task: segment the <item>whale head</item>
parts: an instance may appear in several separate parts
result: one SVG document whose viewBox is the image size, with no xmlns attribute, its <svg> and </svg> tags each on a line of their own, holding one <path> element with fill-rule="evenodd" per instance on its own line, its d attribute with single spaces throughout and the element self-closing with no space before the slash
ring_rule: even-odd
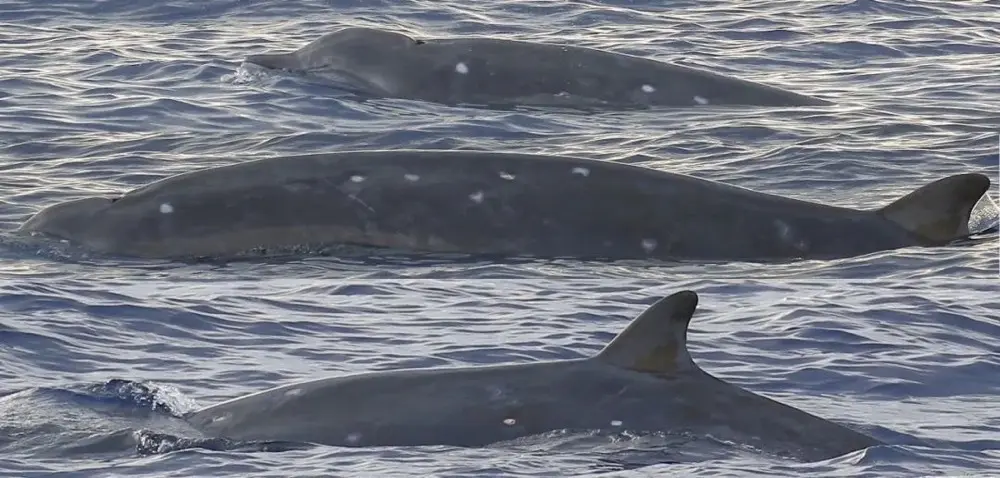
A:
<svg viewBox="0 0 1000 478">
<path fill-rule="evenodd" d="M 94 246 L 94 238 L 100 235 L 103 228 L 101 216 L 116 200 L 108 197 L 88 197 L 54 204 L 41 210 L 24 223 L 17 231 L 22 234 L 39 234 L 76 243 Z"/>
<path fill-rule="evenodd" d="M 392 94 L 396 89 L 389 80 L 391 68 L 398 67 L 397 58 L 411 47 L 423 42 L 400 33 L 364 27 L 351 27 L 327 34 L 292 52 L 251 55 L 246 58 L 245 62 L 269 69 L 281 70 L 329 78 L 378 94 Z"/>
</svg>

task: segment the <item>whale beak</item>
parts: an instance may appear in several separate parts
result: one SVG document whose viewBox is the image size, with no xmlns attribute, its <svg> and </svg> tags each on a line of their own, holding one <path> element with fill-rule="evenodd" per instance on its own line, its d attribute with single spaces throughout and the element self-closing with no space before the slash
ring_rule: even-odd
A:
<svg viewBox="0 0 1000 478">
<path fill-rule="evenodd" d="M 65 239 L 71 239 L 78 236 L 80 232 L 90 229 L 94 224 L 94 219 L 96 215 L 106 210 L 116 199 L 105 197 L 89 197 L 56 204 L 47 207 L 37 213 L 29 219 L 17 230 L 21 233 L 42 233 Z"/>
<path fill-rule="evenodd" d="M 294 70 L 298 68 L 298 61 L 293 52 L 286 54 L 271 54 L 251 55 L 247 56 L 244 62 L 271 69 Z"/>
</svg>

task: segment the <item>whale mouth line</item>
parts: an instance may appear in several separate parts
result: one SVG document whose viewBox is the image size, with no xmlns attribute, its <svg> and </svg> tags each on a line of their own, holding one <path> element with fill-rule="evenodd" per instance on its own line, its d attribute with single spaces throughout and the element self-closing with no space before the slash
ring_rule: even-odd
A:
<svg viewBox="0 0 1000 478">
<path fill-rule="evenodd" d="M 263 53 L 265 54 L 250 55 L 244 58 L 243 63 L 253 65 L 256 67 L 267 70 L 275 70 L 293 72 L 305 72 L 304 68 L 293 68 L 297 64 L 295 53 Z"/>
<path fill-rule="evenodd" d="M 252 61 L 248 59 L 245 63 L 249 64 L 261 69 L 271 71 L 282 71 L 292 73 L 303 74 L 307 71 L 304 69 L 293 69 L 293 68 L 274 65 L 270 65 L 262 63 Z"/>
<path fill-rule="evenodd" d="M 308 79 L 323 79 L 331 83 L 333 87 L 356 93 L 371 94 L 389 94 L 388 89 L 377 82 L 366 79 L 360 75 L 343 68 L 339 68 L 329 65 L 321 69 L 297 68 L 286 65 L 271 64 L 266 61 L 254 61 L 254 57 L 249 57 L 244 62 L 267 71 L 276 72 L 282 72 Z"/>
</svg>

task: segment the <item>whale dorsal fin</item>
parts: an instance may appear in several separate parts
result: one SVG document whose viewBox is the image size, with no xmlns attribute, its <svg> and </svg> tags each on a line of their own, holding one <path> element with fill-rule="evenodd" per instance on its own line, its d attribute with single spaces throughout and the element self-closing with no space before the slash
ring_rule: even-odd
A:
<svg viewBox="0 0 1000 478">
<path fill-rule="evenodd" d="M 595 359 L 626 369 L 658 375 L 673 375 L 680 371 L 697 369 L 689 354 L 686 345 L 688 326 L 698 304 L 698 295 L 691 291 L 681 291 L 661 299 L 649 307 L 638 316 L 601 351 Z"/>
<path fill-rule="evenodd" d="M 874 212 L 914 234 L 925 245 L 941 245 L 970 235 L 969 227 L 970 213 L 991 184 L 987 176 L 975 173 L 950 176 L 927 184 Z"/>
</svg>

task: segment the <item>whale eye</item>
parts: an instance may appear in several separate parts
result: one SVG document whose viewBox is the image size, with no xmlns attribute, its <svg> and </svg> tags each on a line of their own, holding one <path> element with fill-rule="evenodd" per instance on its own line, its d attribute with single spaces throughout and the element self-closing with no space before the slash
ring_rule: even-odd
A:
<svg viewBox="0 0 1000 478">
<path fill-rule="evenodd" d="M 113 203 L 114 203 L 121 199 L 121 197 L 112 197 L 111 199 L 110 197 L 110 202 Z"/>
<path fill-rule="evenodd" d="M 416 45 L 422 45 L 426 43 L 426 41 L 418 39 L 416 39 L 415 42 Z"/>
</svg>

